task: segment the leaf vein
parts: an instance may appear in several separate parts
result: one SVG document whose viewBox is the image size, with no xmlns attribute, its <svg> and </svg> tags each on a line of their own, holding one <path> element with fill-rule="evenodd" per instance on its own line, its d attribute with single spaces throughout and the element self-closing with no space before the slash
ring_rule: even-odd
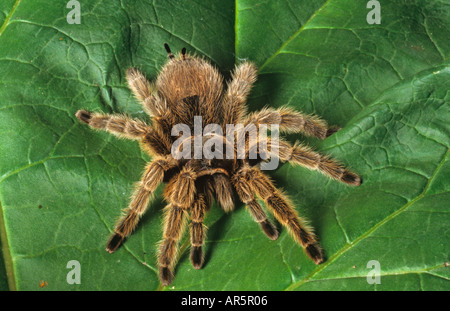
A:
<svg viewBox="0 0 450 311">
<path fill-rule="evenodd" d="M 332 256 L 328 260 L 326 263 L 320 266 L 315 269 L 307 276 L 303 279 L 297 282 L 292 284 L 285 289 L 288 290 L 292 290 L 297 288 L 308 282 L 315 276 L 339 258 L 344 254 L 350 249 L 369 236 L 375 231 L 386 223 L 393 219 L 407 209 L 416 202 L 425 196 L 428 189 L 432 181 L 438 173 L 445 162 L 450 151 L 447 152 L 441 161 L 437 166 L 432 176 L 430 177 L 421 194 L 420 194 L 414 199 L 410 201 L 400 208 L 376 224 L 371 228 L 351 243 L 347 244 Z"/>
</svg>

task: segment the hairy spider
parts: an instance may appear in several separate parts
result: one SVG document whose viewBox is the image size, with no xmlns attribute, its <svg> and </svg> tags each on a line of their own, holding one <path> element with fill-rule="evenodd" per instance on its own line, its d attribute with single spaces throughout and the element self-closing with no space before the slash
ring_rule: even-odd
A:
<svg viewBox="0 0 450 311">
<path fill-rule="evenodd" d="M 306 146 L 298 143 L 293 145 L 281 139 L 275 144 L 269 143 L 270 148 L 259 150 L 257 159 L 249 159 L 250 142 L 247 134 L 245 141 L 245 157 L 239 159 L 236 155 L 237 149 L 233 147 L 234 157 L 208 159 L 204 157 L 190 159 L 174 156 L 173 144 L 180 137 L 173 134 L 173 126 L 183 123 L 193 129 L 195 117 L 201 116 L 201 125 L 218 124 L 226 132 L 226 125 L 242 124 L 248 130 L 249 125 L 276 124 L 281 132 L 298 132 L 324 139 L 338 130 L 315 116 L 303 114 L 286 107 L 277 109 L 267 108 L 251 114 L 247 113 L 246 100 L 257 76 L 257 69 L 251 62 L 243 62 L 235 68 L 225 90 L 222 75 L 206 60 L 186 54 L 185 48 L 175 57 L 171 52 L 169 46 L 165 44 L 169 59 L 159 74 L 155 83 L 148 82 L 142 73 L 132 68 L 127 70 L 126 77 L 130 88 L 151 119 L 151 125 L 122 115 L 114 115 L 78 110 L 76 117 L 93 128 L 107 131 L 120 137 L 138 140 L 142 149 L 152 157 L 152 161 L 146 165 L 142 177 L 135 190 L 130 203 L 119 220 L 107 244 L 106 250 L 112 254 L 133 231 L 146 210 L 153 192 L 163 182 L 167 182 L 163 195 L 168 204 L 165 209 L 163 238 L 159 247 L 158 260 L 160 280 L 164 286 L 172 282 L 178 246 L 188 219 L 190 218 L 191 252 L 190 259 L 195 269 L 201 268 L 204 261 L 202 247 L 204 243 L 206 229 L 203 223 L 205 212 L 209 210 L 214 197 L 220 207 L 227 212 L 234 209 L 234 190 L 251 215 L 270 239 L 275 240 L 280 235 L 255 197 L 260 197 L 279 222 L 286 227 L 293 237 L 304 249 L 307 255 L 318 265 L 324 261 L 323 253 L 313 232 L 304 219 L 300 218 L 287 196 L 275 187 L 269 177 L 259 168 L 264 159 L 277 156 L 279 160 L 317 170 L 330 177 L 346 184 L 357 186 L 361 184 L 360 177 L 329 157 L 315 152 Z M 216 133 L 214 137 L 221 137 L 223 144 L 230 144 L 229 139 Z"/>
</svg>

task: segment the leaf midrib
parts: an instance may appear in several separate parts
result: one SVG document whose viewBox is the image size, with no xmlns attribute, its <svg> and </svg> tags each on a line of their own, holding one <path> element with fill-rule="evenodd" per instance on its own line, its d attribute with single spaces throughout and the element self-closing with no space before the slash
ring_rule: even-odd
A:
<svg viewBox="0 0 450 311">
<path fill-rule="evenodd" d="M 317 14 L 325 8 L 331 0 L 327 0 L 315 13 L 311 15 L 309 19 L 300 27 L 298 31 L 297 31 L 283 43 L 279 49 L 260 66 L 259 71 L 262 72 L 263 68 L 274 59 L 277 55 L 281 53 L 282 50 L 304 30 L 311 20 L 313 20 Z"/>
<path fill-rule="evenodd" d="M 8 25 L 10 20 L 18 6 L 21 0 L 16 0 L 16 1 L 13 6 L 12 9 L 7 17 L 6 17 L 4 22 L 0 28 L 0 37 Z"/>
</svg>

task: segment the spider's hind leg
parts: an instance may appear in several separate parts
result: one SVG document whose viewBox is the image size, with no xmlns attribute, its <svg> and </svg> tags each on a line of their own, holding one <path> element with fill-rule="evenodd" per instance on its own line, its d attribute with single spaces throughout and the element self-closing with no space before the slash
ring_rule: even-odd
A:
<svg viewBox="0 0 450 311">
<path fill-rule="evenodd" d="M 245 180 L 249 183 L 251 187 L 265 202 L 268 207 L 272 212 L 277 220 L 282 224 L 287 227 L 289 231 L 294 238 L 304 249 L 306 253 L 317 265 L 324 261 L 324 257 L 322 251 L 312 230 L 303 219 L 298 216 L 292 204 L 287 197 L 280 192 L 272 183 L 266 175 L 258 169 L 254 168 L 245 167 L 241 172 Z"/>
<path fill-rule="evenodd" d="M 173 278 L 173 270 L 178 250 L 178 244 L 183 234 L 187 218 L 187 211 L 182 207 L 171 203 L 165 208 L 166 210 L 164 221 L 164 232 L 163 234 L 164 238 L 160 246 L 158 257 L 160 279 L 163 285 L 166 286 L 172 282 Z"/>
<path fill-rule="evenodd" d="M 203 194 L 199 194 L 196 200 L 191 209 L 191 223 L 190 227 L 191 237 L 191 254 L 190 256 L 192 264 L 195 269 L 199 269 L 202 267 L 204 260 L 202 247 L 205 239 L 206 232 L 206 228 L 203 223 L 204 214 L 207 207 L 207 203 L 205 202 L 205 198 Z"/>
<path fill-rule="evenodd" d="M 213 174 L 213 187 L 215 191 L 215 195 L 217 202 L 220 206 L 225 212 L 229 212 L 234 209 L 233 190 L 229 179 L 226 175 L 222 174 Z"/>
<path fill-rule="evenodd" d="M 163 239 L 161 242 L 158 256 L 159 272 L 161 283 L 165 286 L 169 285 L 173 279 L 173 272 L 178 250 L 178 245 L 184 231 L 189 209 L 193 206 L 196 195 L 196 190 L 195 181 L 197 177 L 195 171 L 189 167 L 184 167 L 179 173 L 170 180 L 165 189 L 165 197 L 169 204 L 166 208 L 166 215 L 164 219 L 164 226 Z"/>
<path fill-rule="evenodd" d="M 119 220 L 114 230 L 114 234 L 110 238 L 107 244 L 106 250 L 111 253 L 117 250 L 124 241 L 131 233 L 137 225 L 141 216 L 143 215 L 147 208 L 152 194 L 163 180 L 165 172 L 177 164 L 167 158 L 160 158 L 154 160 L 148 164 L 139 184 L 138 184 L 128 208 L 124 210 L 124 215 Z"/>
<path fill-rule="evenodd" d="M 241 174 L 235 174 L 232 178 L 232 182 L 240 198 L 246 205 L 248 207 L 253 219 L 260 224 L 262 230 L 270 239 L 275 240 L 279 237 L 279 233 L 275 226 L 267 217 L 264 211 L 260 205 L 256 200 L 255 195 L 249 184 L 243 177 Z"/>
</svg>

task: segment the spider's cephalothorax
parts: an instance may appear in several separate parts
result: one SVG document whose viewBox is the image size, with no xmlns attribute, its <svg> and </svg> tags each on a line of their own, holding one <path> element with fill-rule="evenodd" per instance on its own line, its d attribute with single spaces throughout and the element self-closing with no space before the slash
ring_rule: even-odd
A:
<svg viewBox="0 0 450 311">
<path fill-rule="evenodd" d="M 298 132 L 324 139 L 339 129 L 327 126 L 325 122 L 314 116 L 306 115 L 286 107 L 275 109 L 267 108 L 247 115 L 246 100 L 257 75 L 257 68 L 251 62 L 244 62 L 236 67 L 224 91 L 222 76 L 210 63 L 200 58 L 187 55 L 185 48 L 175 57 L 165 43 L 169 59 L 161 71 L 155 83 L 150 83 L 137 69 L 128 69 L 127 80 L 130 88 L 151 118 L 151 125 L 122 115 L 112 115 L 79 110 L 75 117 L 95 129 L 105 130 L 120 137 L 139 140 L 142 148 L 152 157 L 152 161 L 147 164 L 130 202 L 107 244 L 106 250 L 111 253 L 117 250 L 134 229 L 149 204 L 150 197 L 160 183 L 167 182 L 164 193 L 165 199 L 168 203 L 165 210 L 163 239 L 159 248 L 158 261 L 161 281 L 164 286 L 170 284 L 173 278 L 173 270 L 179 242 L 188 219 L 190 219 L 191 249 L 191 260 L 194 267 L 200 269 L 204 261 L 202 248 L 205 238 L 204 214 L 209 208 L 214 197 L 219 206 L 228 212 L 234 209 L 234 190 L 242 202 L 246 204 L 251 215 L 270 239 L 275 240 L 279 234 L 276 228 L 268 218 L 256 198 L 261 198 L 268 209 L 282 225 L 286 226 L 293 237 L 304 249 L 307 255 L 318 265 L 324 261 L 323 253 L 311 228 L 299 217 L 288 197 L 275 187 L 269 177 L 260 170 L 261 160 L 273 157 L 319 171 L 328 176 L 346 184 L 358 186 L 362 183 L 360 177 L 329 157 L 320 154 L 301 144 L 291 144 L 278 138 L 276 146 L 269 141 L 268 148 L 259 151 L 257 159 L 249 159 L 248 152 L 252 146 L 246 135 L 245 157 L 189 158 L 174 156 L 173 145 L 180 137 L 171 135 L 175 124 L 185 124 L 190 128 L 194 128 L 194 120 L 201 116 L 201 125 L 218 124 L 226 134 L 226 126 L 241 124 L 246 129 L 253 125 L 277 125 L 281 132 Z M 213 137 L 223 139 L 223 145 L 230 145 L 230 140 L 216 132 Z"/>
</svg>

